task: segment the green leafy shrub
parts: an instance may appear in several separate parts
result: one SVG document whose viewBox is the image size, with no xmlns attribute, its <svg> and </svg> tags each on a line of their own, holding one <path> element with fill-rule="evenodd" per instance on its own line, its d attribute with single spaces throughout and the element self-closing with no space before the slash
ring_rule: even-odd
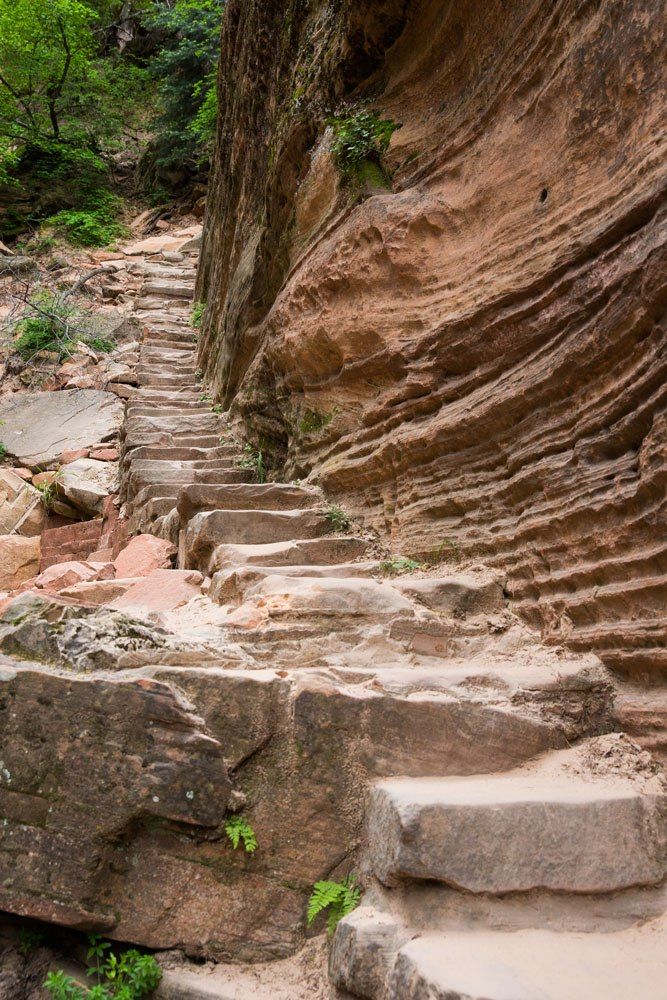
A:
<svg viewBox="0 0 667 1000">
<path fill-rule="evenodd" d="M 203 314 L 206 308 L 206 303 L 199 301 L 194 304 L 191 314 L 190 323 L 194 328 L 199 329 L 201 326 Z"/>
<path fill-rule="evenodd" d="M 392 576 L 399 575 L 405 573 L 416 571 L 423 568 L 421 563 L 413 559 L 406 557 L 397 557 L 381 562 L 379 569 L 383 575 Z"/>
<path fill-rule="evenodd" d="M 6 445 L 4 442 L 0 441 L 0 460 L 4 459 L 7 455 L 8 454 L 8 450 Z"/>
<path fill-rule="evenodd" d="M 47 219 L 45 225 L 50 226 L 75 246 L 96 247 L 106 246 L 126 233 L 125 227 L 117 221 L 120 205 L 120 200 L 106 191 L 96 191 L 80 209 L 66 209 Z"/>
<path fill-rule="evenodd" d="M 348 532 L 351 526 L 351 520 L 349 516 L 340 506 L 334 505 L 330 505 L 327 510 L 326 514 L 326 518 L 333 530 L 341 532 Z"/>
<path fill-rule="evenodd" d="M 244 851 L 247 853 L 254 853 L 258 847 L 256 836 L 250 824 L 241 816 L 234 815 L 227 819 L 225 823 L 225 832 L 235 850 L 242 841 Z"/>
<path fill-rule="evenodd" d="M 13 347 L 24 360 L 29 360 L 40 351 L 56 352 L 61 361 L 71 356 L 76 350 L 76 344 L 79 340 L 98 352 L 107 353 L 113 350 L 115 346 L 111 340 L 84 333 L 79 328 L 81 315 L 77 307 L 69 302 L 66 294 L 58 294 L 39 288 L 27 299 L 23 317 L 15 324 Z"/>
<path fill-rule="evenodd" d="M 361 889 L 356 884 L 353 877 L 349 876 L 341 882 L 329 881 L 320 881 L 315 884 L 309 900 L 307 915 L 307 922 L 309 926 L 313 923 L 318 915 L 327 910 L 327 930 L 329 935 L 333 934 L 339 921 L 355 909 L 360 901 Z"/>
<path fill-rule="evenodd" d="M 98 935 L 90 935 L 87 956 L 90 966 L 87 971 L 88 978 L 97 978 L 96 983 L 89 988 L 80 984 L 61 970 L 49 972 L 43 985 L 52 1000 L 139 1000 L 150 995 L 157 987 L 162 977 L 162 971 L 156 960 L 150 955 L 145 955 L 134 949 L 117 954 L 112 951 L 110 943 L 102 941 Z"/>
<path fill-rule="evenodd" d="M 329 122 L 334 131 L 333 156 L 344 177 L 349 181 L 361 181 L 369 174 L 375 174 L 386 183 L 387 177 L 383 162 L 383 157 L 389 145 L 392 135 L 400 126 L 389 119 L 382 119 L 375 113 L 362 108 L 352 114 L 332 118 Z M 369 171 L 369 166 L 376 169 Z"/>
</svg>

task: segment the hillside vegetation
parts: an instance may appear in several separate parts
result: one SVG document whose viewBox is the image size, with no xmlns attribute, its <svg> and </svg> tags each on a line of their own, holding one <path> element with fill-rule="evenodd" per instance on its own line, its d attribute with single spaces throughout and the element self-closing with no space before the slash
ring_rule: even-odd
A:
<svg viewBox="0 0 667 1000">
<path fill-rule="evenodd" d="M 116 236 L 123 205 L 118 195 L 141 194 L 155 204 L 194 179 L 207 157 L 216 115 L 214 80 L 219 48 L 218 36 L 223 0 L 0 0 L 0 237 L 7 242 L 47 221 L 80 245 L 104 245 Z"/>
</svg>

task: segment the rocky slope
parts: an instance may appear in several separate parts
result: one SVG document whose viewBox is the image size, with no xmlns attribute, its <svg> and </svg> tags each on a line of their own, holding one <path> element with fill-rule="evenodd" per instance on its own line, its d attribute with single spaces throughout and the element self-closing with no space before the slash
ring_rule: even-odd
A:
<svg viewBox="0 0 667 1000">
<path fill-rule="evenodd" d="M 141 325 L 119 437 L 119 493 L 100 501 L 102 514 L 33 535 L 0 536 L 0 549 L 17 536 L 41 547 L 42 572 L 13 586 L 0 608 L 0 907 L 15 917 L 41 922 L 39 944 L 21 952 L 14 922 L 0 927 L 6 1000 L 41 1000 L 38 975 L 63 964 L 81 978 L 82 930 L 157 950 L 165 975 L 156 995 L 168 1000 L 239 1000 L 243 997 L 313 1000 L 349 995 L 376 1000 L 482 995 L 506 1000 L 505 982 L 518 983 L 516 996 L 583 997 L 623 1000 L 632 983 L 648 998 L 663 973 L 667 780 L 651 756 L 616 729 L 618 684 L 596 657 L 546 645 L 509 608 L 501 576 L 476 562 L 420 570 L 386 559 L 382 540 L 332 506 L 318 486 L 272 480 L 241 445 L 201 381 L 190 314 L 197 259 L 186 244 L 180 251 L 158 251 L 127 266 L 142 276 L 133 314 Z M 353 873 L 364 891 L 363 904 L 337 925 L 326 978 L 326 942 L 308 939 L 304 912 L 314 882 Z M 249 854 L 230 843 L 226 824 L 236 817 L 251 825 L 259 846 Z M 609 961 L 616 947 L 637 955 L 637 970 Z M 95 494 L 96 480 L 81 475 L 74 498 Z M 15 503 L 7 502 L 1 513 L 22 519 Z M 63 488 L 76 460 L 62 464 Z"/>
<path fill-rule="evenodd" d="M 198 297 L 208 300 L 200 362 L 222 398 L 293 475 L 310 476 L 389 535 L 395 552 L 474 555 L 505 572 L 513 607 L 551 641 L 598 651 L 608 665 L 641 680 L 664 677 L 664 376 L 664 24 L 659 8 L 647 0 L 615 0 L 610 4 L 556 2 L 444 4 L 436 0 L 386 0 L 336 4 L 229 0 L 223 31 L 220 128 L 209 203 Z M 399 124 L 386 159 L 391 187 L 349 190 L 332 162 L 327 115 L 363 101 Z"/>
</svg>

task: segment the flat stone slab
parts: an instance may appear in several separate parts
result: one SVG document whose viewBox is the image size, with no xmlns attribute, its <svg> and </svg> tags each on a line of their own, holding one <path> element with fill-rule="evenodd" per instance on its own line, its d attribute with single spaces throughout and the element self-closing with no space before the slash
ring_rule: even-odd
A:
<svg viewBox="0 0 667 1000">
<path fill-rule="evenodd" d="M 612 933 L 572 933 L 530 929 L 506 933 L 480 930 L 425 936 L 403 946 L 399 952 L 386 995 L 389 1000 L 405 1000 L 409 997 L 438 1000 L 580 1000 L 627 1000 L 631 999 L 656 1000 L 665 996 L 667 937 L 664 924 Z"/>
<path fill-rule="evenodd" d="M 57 461 L 63 451 L 84 449 L 111 438 L 118 432 L 123 416 L 124 406 L 114 394 L 92 389 L 17 394 L 0 399 L 0 420 L 2 424 L 2 439 L 9 454 L 31 468 L 50 465 Z"/>
<path fill-rule="evenodd" d="M 577 768 L 580 750 L 554 755 L 560 765 L 555 769 L 546 766 L 530 767 L 491 777 L 417 779 L 395 778 L 380 783 L 372 790 L 369 818 L 369 840 L 372 868 L 381 881 L 392 886 L 405 879 L 436 880 L 466 891 L 498 894 L 539 889 L 579 893 L 613 892 L 630 886 L 657 883 L 665 873 L 665 786 L 660 777 L 604 775 Z M 603 737 L 590 741 L 589 747 L 607 746 Z"/>
<path fill-rule="evenodd" d="M 170 611 L 186 603 L 200 594 L 202 577 L 197 571 L 186 571 L 157 569 L 148 575 L 110 603 L 111 608 L 124 611 L 151 612 Z"/>
</svg>

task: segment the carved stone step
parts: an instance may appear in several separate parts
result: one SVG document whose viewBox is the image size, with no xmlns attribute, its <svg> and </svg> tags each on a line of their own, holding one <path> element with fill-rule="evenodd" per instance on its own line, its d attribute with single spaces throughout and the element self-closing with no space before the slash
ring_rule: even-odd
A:
<svg viewBox="0 0 667 1000">
<path fill-rule="evenodd" d="M 648 885 L 660 881 L 665 873 L 667 787 L 649 773 L 597 774 L 581 765 L 587 754 L 580 747 L 523 769 L 492 777 L 405 779 L 390 779 L 373 788 L 369 806 L 368 839 L 372 870 L 384 884 L 395 885 L 406 879 L 436 880 L 469 892 L 499 894 L 540 889 L 574 893 L 606 893 L 637 885 Z M 587 751 L 594 762 L 599 743 L 593 739 Z"/>
<path fill-rule="evenodd" d="M 474 932 L 461 932 L 421 937 L 402 946 L 390 978 L 386 1000 L 404 1000 L 423 997 L 432 1000 L 555 1000 L 627 1000 L 631 997 L 658 1000 L 664 979 L 664 935 L 637 928 L 613 933 L 573 933 L 532 929 L 502 933 L 475 928 Z"/>
<path fill-rule="evenodd" d="M 222 486 L 195 484 L 186 487 L 180 492 L 177 505 L 183 526 L 199 511 L 226 510 L 286 510 L 312 507 L 324 500 L 321 491 L 315 487 L 302 487 L 289 484 L 275 483 L 258 484 L 249 483 L 245 485 L 233 486 Z"/>
<path fill-rule="evenodd" d="M 183 533 L 182 548 L 178 563 L 185 568 L 208 568 L 210 558 L 215 548 L 223 543 L 242 544 L 261 544 L 278 541 L 287 541 L 298 538 L 315 538 L 329 533 L 331 527 L 324 513 L 317 509 L 291 511 L 239 510 L 220 510 L 199 513 L 194 516 Z"/>
<path fill-rule="evenodd" d="M 356 559 L 364 554 L 367 544 L 361 539 L 350 536 L 340 537 L 289 540 L 282 542 L 263 544 L 221 544 L 215 550 L 212 563 L 215 570 L 241 566 L 255 566 L 278 567 L 306 565 L 330 565 Z"/>
<path fill-rule="evenodd" d="M 357 563 L 343 563 L 338 565 L 265 567 L 253 566 L 239 567 L 216 572 L 213 576 L 209 597 L 221 603 L 244 600 L 247 595 L 251 596 L 254 588 L 268 577 L 286 577 L 309 578 L 316 580 L 323 578 L 350 578 L 357 577 L 370 578 L 377 574 L 380 564 L 376 562 L 359 562 Z"/>
</svg>

